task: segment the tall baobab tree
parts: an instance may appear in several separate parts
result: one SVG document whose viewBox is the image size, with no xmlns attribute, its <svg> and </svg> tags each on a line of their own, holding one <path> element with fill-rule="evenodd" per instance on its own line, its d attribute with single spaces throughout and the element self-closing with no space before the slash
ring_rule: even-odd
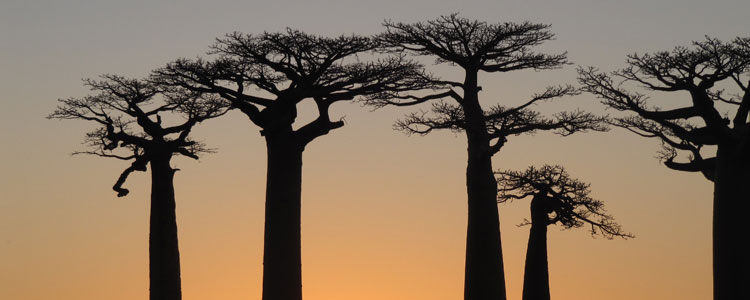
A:
<svg viewBox="0 0 750 300">
<path fill-rule="evenodd" d="M 510 170 L 497 172 L 498 177 L 499 193 L 498 199 L 501 203 L 514 200 L 532 197 L 530 206 L 531 220 L 524 220 L 523 225 L 531 225 L 526 256 L 522 300 L 550 300 L 550 293 L 547 248 L 547 227 L 558 223 L 565 229 L 589 226 L 592 236 L 600 235 L 608 239 L 616 237 L 633 238 L 632 234 L 623 232 L 619 224 L 615 223 L 613 217 L 604 210 L 602 202 L 590 197 L 589 184 L 570 177 L 563 167 L 545 165 L 540 168 L 530 167 L 524 171 L 514 171 Z"/>
<path fill-rule="evenodd" d="M 427 86 L 420 65 L 396 56 L 386 58 L 365 60 L 378 45 L 371 38 L 354 35 L 344 35 L 333 38 L 310 35 L 294 29 L 279 33 L 266 33 L 255 35 L 232 33 L 221 39 L 212 47 L 212 54 L 218 56 L 214 61 L 194 60 L 177 60 L 157 72 L 154 80 L 165 84 L 218 95 L 245 114 L 254 125 L 259 127 L 267 145 L 267 173 L 263 273 L 263 300 L 293 300 L 302 298 L 301 281 L 300 218 L 303 150 L 311 141 L 345 125 L 343 120 L 331 120 L 329 110 L 334 103 L 355 100 L 360 97 L 378 98 L 398 95 L 402 92 Z M 296 124 L 298 105 L 304 100 L 312 100 L 317 105 L 318 118 L 306 124 Z"/>
<path fill-rule="evenodd" d="M 594 68 L 579 68 L 579 78 L 584 90 L 598 96 L 607 107 L 631 113 L 611 122 L 640 136 L 659 139 L 663 146 L 660 157 L 666 167 L 677 171 L 699 172 L 714 184 L 713 210 L 713 257 L 714 299 L 719 300 L 744 298 L 747 294 L 747 287 L 750 283 L 750 260 L 745 236 L 747 227 L 745 213 L 748 208 L 748 193 L 747 184 L 750 179 L 750 127 L 747 116 L 750 109 L 750 83 L 747 78 L 750 67 L 750 38 L 738 38 L 728 43 L 711 38 L 693 43 L 692 47 L 677 47 L 672 50 L 640 55 L 636 54 L 629 55 L 626 67 L 608 74 L 603 73 Z M 626 89 L 626 82 L 635 83 L 652 92 L 670 92 L 676 97 L 662 103 L 667 109 L 654 105 L 664 93 L 655 93 L 652 97 Z M 688 153 L 687 157 L 679 159 L 679 153 Z"/>
<path fill-rule="evenodd" d="M 559 68 L 567 63 L 566 54 L 544 54 L 535 52 L 533 48 L 555 37 L 548 31 L 549 25 L 529 23 L 509 23 L 489 24 L 485 22 L 468 20 L 454 14 L 429 21 L 410 24 L 385 22 L 386 32 L 378 36 L 384 48 L 395 53 L 409 52 L 415 55 L 435 57 L 436 63 L 456 66 L 464 72 L 464 78 L 461 82 L 431 78 L 427 80 L 444 88 L 433 93 L 423 94 L 396 95 L 368 100 L 369 104 L 379 107 L 388 105 L 409 106 L 432 101 L 432 114 L 413 113 L 397 123 L 397 127 L 409 133 L 425 134 L 437 129 L 449 129 L 466 133 L 468 158 L 466 176 L 468 200 L 468 218 L 464 296 L 467 300 L 506 299 L 497 203 L 497 190 L 491 159 L 506 142 L 509 136 L 548 130 L 565 135 L 589 129 L 602 130 L 598 117 L 579 111 L 557 113 L 551 117 L 546 117 L 529 108 L 536 103 L 575 94 L 575 89 L 569 86 L 549 87 L 544 92 L 534 95 L 525 103 L 516 107 L 508 107 L 497 105 L 482 107 L 479 97 L 480 87 L 478 77 L 479 72 L 500 73 L 531 69 L 540 70 Z"/>
<path fill-rule="evenodd" d="M 151 170 L 151 199 L 149 249 L 150 300 L 181 300 L 180 264 L 175 206 L 174 175 L 177 170 L 171 167 L 170 161 L 177 154 L 198 160 L 198 154 L 208 152 L 204 145 L 190 138 L 190 133 L 193 127 L 204 120 L 222 115 L 226 110 L 226 105 L 215 98 L 178 88 L 161 88 L 146 81 L 105 74 L 101 80 L 86 80 L 85 84 L 90 87 L 94 94 L 79 98 L 60 99 L 61 105 L 47 118 L 87 120 L 96 123 L 99 127 L 85 136 L 90 150 L 75 153 L 132 161 L 131 165 L 123 171 L 113 187 L 119 197 L 126 196 L 130 191 L 122 186 L 133 171 L 146 171 L 149 166 Z M 168 121 L 182 117 L 174 125 L 167 125 Z"/>
</svg>

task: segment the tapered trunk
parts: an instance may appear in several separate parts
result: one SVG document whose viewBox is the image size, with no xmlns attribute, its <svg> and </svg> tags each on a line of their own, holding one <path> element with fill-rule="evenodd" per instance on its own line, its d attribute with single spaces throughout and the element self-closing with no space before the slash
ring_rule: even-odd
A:
<svg viewBox="0 0 750 300">
<path fill-rule="evenodd" d="M 266 136 L 267 150 L 267 181 L 266 192 L 263 283 L 262 300 L 302 300 L 301 267 L 301 241 L 300 228 L 302 157 L 303 147 L 298 146 L 290 136 L 282 135 Z"/>
<path fill-rule="evenodd" d="M 522 300 L 550 300 L 550 295 L 547 250 L 547 231 L 548 219 L 543 200 L 536 196 L 532 199 L 531 206 L 531 215 L 532 221 L 528 243 L 526 255 Z"/>
<path fill-rule="evenodd" d="M 747 245 L 747 216 L 750 198 L 748 191 L 748 184 L 750 184 L 750 174 L 747 153 L 742 153 L 735 147 L 720 144 L 717 153 L 717 165 L 715 173 L 713 225 L 713 262 L 714 284 L 714 300 L 723 300 L 744 299 L 748 297 L 748 287 L 750 287 L 750 249 Z"/>
<path fill-rule="evenodd" d="M 150 161 L 152 180 L 150 227 L 149 248 L 150 270 L 150 300 L 177 300 L 181 299 L 180 259 L 179 254 L 175 206 L 175 198 L 173 181 L 175 170 L 170 167 L 169 157 L 153 159 Z"/>
<path fill-rule="evenodd" d="M 464 89 L 464 100 L 463 107 L 467 124 L 467 146 L 468 157 L 466 178 L 468 202 L 468 221 L 467 232 L 464 300 L 506 300 L 505 286 L 497 205 L 497 184 L 493 173 L 491 160 L 492 154 L 489 150 L 489 141 L 485 127 L 483 113 L 478 101 L 477 71 L 467 71 Z"/>
</svg>

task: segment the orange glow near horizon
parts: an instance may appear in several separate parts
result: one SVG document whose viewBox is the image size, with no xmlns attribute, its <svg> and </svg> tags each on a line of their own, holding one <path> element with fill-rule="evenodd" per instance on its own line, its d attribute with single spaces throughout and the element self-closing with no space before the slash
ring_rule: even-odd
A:
<svg viewBox="0 0 750 300">
<path fill-rule="evenodd" d="M 304 162 L 302 233 L 304 299 L 313 300 L 361 299 L 460 299 L 462 295 L 466 213 L 464 177 L 464 148 L 462 137 L 446 134 L 423 137 L 409 137 L 387 130 L 388 119 L 376 113 L 357 113 L 365 122 L 354 122 L 321 140 L 351 140 L 377 120 L 385 130 L 374 130 L 372 141 L 337 144 L 342 155 L 330 156 L 330 146 L 317 141 L 307 149 Z M 710 296 L 710 185 L 697 176 L 674 174 L 654 162 L 645 159 L 629 167 L 619 163 L 587 163 L 603 159 L 599 154 L 589 153 L 583 161 L 565 158 L 574 143 L 585 143 L 595 150 L 621 140 L 638 141 L 628 135 L 607 133 L 564 138 L 547 135 L 517 138 L 495 162 L 497 167 L 518 168 L 548 160 L 565 163 L 573 176 L 592 182 L 593 196 L 600 198 L 625 229 L 636 233 L 636 239 L 624 240 L 591 239 L 585 229 L 560 231 L 551 226 L 549 233 L 549 251 L 551 290 L 556 299 L 664 299 L 687 295 L 699 300 Z M 5 269 L 15 269 L 20 273 L 5 274 L 5 293 L 24 296 L 16 299 L 43 299 L 52 293 L 64 299 L 134 299 L 147 297 L 148 182 L 146 173 L 136 173 L 128 182 L 133 194 L 119 199 L 107 188 L 123 164 L 89 157 L 59 157 L 60 172 L 49 176 L 70 176 L 62 193 L 23 186 L 28 198 L 49 200 L 27 206 L 24 229 L 32 234 L 5 243 L 15 252 L 2 254 L 19 260 L 7 260 Z M 264 179 L 265 171 L 263 147 L 245 121 L 237 115 L 206 125 L 198 135 L 221 128 L 238 128 L 231 134 L 211 138 L 221 152 L 196 163 L 183 158 L 174 162 L 181 169 L 176 178 L 184 299 L 259 299 L 261 287 Z M 501 222 L 508 299 L 520 299 L 528 227 L 516 227 L 528 214 L 528 201 L 519 200 L 499 206 Z M 554 148 L 558 152 L 528 160 L 510 158 L 536 155 L 528 147 Z M 633 149 L 611 149 L 610 155 L 627 155 Z M 618 169 L 617 176 L 595 176 L 608 169 Z M 646 145 L 637 150 L 647 154 L 654 148 Z M 46 289 L 37 289 L 35 282 L 48 282 Z M 667 210 L 679 202 L 684 211 Z M 389 141 L 379 146 L 377 140 Z"/>
</svg>

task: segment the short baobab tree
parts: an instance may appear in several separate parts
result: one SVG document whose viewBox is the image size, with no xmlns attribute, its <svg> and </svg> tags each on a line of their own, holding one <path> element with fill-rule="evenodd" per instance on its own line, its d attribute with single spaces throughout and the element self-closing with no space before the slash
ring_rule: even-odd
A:
<svg viewBox="0 0 750 300">
<path fill-rule="evenodd" d="M 543 70 L 559 68 L 567 64 L 566 54 L 546 54 L 537 52 L 533 48 L 554 38 L 547 24 L 523 23 L 489 23 L 471 20 L 453 14 L 429 21 L 410 24 L 385 22 L 386 31 L 378 36 L 383 48 L 394 53 L 409 53 L 419 56 L 435 57 L 436 63 L 454 66 L 465 73 L 462 81 L 433 78 L 425 78 L 434 85 L 432 90 L 412 94 L 368 99 L 367 103 L 375 107 L 392 106 L 409 106 L 432 102 L 432 112 L 410 114 L 396 123 L 396 127 L 408 133 L 427 134 L 435 130 L 446 129 L 465 133 L 467 144 L 467 159 L 466 180 L 468 204 L 468 216 L 464 296 L 465 300 L 506 299 L 506 294 L 499 222 L 496 199 L 497 191 L 491 159 L 505 145 L 508 137 L 542 131 L 550 131 L 565 135 L 588 130 L 604 130 L 599 117 L 577 110 L 545 116 L 531 109 L 535 104 L 577 94 L 576 89 L 570 86 L 549 87 L 518 106 L 513 107 L 487 104 L 483 106 L 479 96 L 481 89 L 478 79 L 479 72 L 503 73 L 521 70 Z"/>
<path fill-rule="evenodd" d="M 225 114 L 227 106 L 213 97 L 179 88 L 163 88 L 144 80 L 132 79 L 111 75 L 104 75 L 101 80 L 86 80 L 85 84 L 90 87 L 94 94 L 79 98 L 61 99 L 58 108 L 47 118 L 84 120 L 95 123 L 98 127 L 86 135 L 86 141 L 90 149 L 74 154 L 88 154 L 101 157 L 118 159 L 133 162 L 120 175 L 113 187 L 119 197 L 127 196 L 130 191 L 122 186 L 131 172 L 151 170 L 151 200 L 149 246 L 150 300 L 181 300 L 181 286 L 180 265 L 175 207 L 174 175 L 177 170 L 171 166 L 170 161 L 177 154 L 197 160 L 200 153 L 210 152 L 203 144 L 190 138 L 190 132 L 198 123 Z"/>
<path fill-rule="evenodd" d="M 521 225 L 531 225 L 526 256 L 522 300 L 549 300 L 550 296 L 547 248 L 547 226 L 558 224 L 567 229 L 588 226 L 592 236 L 602 236 L 608 239 L 616 237 L 627 238 L 633 238 L 632 234 L 623 232 L 619 224 L 615 223 L 613 217 L 604 210 L 602 201 L 590 198 L 589 184 L 570 177 L 563 167 L 546 165 L 539 168 L 530 167 L 523 171 L 514 171 L 510 170 L 497 172 L 497 178 L 499 194 L 497 199 L 502 203 L 517 199 L 523 199 L 531 197 L 530 209 L 531 213 L 531 220 L 526 219 Z"/>
<path fill-rule="evenodd" d="M 594 68 L 579 68 L 579 79 L 584 91 L 594 94 L 609 108 L 629 113 L 610 122 L 641 136 L 658 139 L 663 146 L 659 156 L 665 166 L 673 170 L 700 173 L 714 184 L 713 207 L 713 272 L 715 300 L 741 299 L 747 297 L 747 288 L 750 284 L 750 259 L 745 236 L 748 228 L 745 215 L 750 207 L 747 184 L 750 180 L 750 77 L 750 38 L 738 38 L 729 43 L 707 37 L 705 41 L 693 42 L 692 47 L 677 47 L 670 51 L 629 55 L 626 67 L 608 74 L 601 72 Z M 634 92 L 629 84 L 639 85 L 653 95 Z"/>
</svg>

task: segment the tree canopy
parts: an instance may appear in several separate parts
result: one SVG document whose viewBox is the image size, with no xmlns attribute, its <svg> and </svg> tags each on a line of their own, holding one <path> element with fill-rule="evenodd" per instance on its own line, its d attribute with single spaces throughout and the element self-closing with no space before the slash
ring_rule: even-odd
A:
<svg viewBox="0 0 750 300">
<path fill-rule="evenodd" d="M 747 76 L 750 69 L 750 38 L 738 38 L 729 43 L 708 37 L 703 41 L 694 42 L 692 47 L 676 47 L 670 51 L 662 51 L 651 54 L 632 54 L 628 56 L 627 67 L 606 74 L 593 67 L 579 68 L 579 80 L 583 86 L 583 90 L 599 97 L 605 105 L 615 110 L 631 112 L 630 115 L 614 118 L 610 123 L 631 131 L 641 136 L 656 138 L 662 142 L 663 148 L 659 156 L 666 166 L 675 170 L 701 173 L 708 179 L 713 181 L 716 164 L 716 156 L 707 156 L 701 151 L 706 146 L 713 146 L 721 143 L 742 144 L 745 150 L 749 139 L 748 113 L 750 109 L 750 83 Z M 684 92 L 689 96 L 679 103 L 670 103 L 662 100 L 660 105 L 653 105 L 661 98 L 627 90 L 624 85 L 633 81 L 647 90 L 658 92 Z M 688 153 L 687 159 L 678 160 L 678 152 Z"/>
<path fill-rule="evenodd" d="M 61 119 L 78 119 L 95 122 L 100 127 L 86 134 L 85 140 L 89 150 L 74 152 L 74 154 L 86 154 L 132 161 L 132 165 L 123 171 L 113 188 L 118 193 L 118 197 L 126 196 L 130 191 L 122 187 L 130 173 L 137 171 L 146 171 L 147 163 L 158 156 L 177 154 L 196 159 L 199 155 L 210 151 L 203 143 L 192 139 L 189 134 L 195 125 L 207 119 L 217 117 L 225 113 L 228 107 L 216 98 L 209 95 L 180 88 L 159 86 L 147 80 L 127 78 L 115 75 L 103 75 L 100 80 L 88 79 L 84 81 L 94 94 L 79 98 L 69 98 L 59 100 L 61 104 L 48 118 Z"/>
<path fill-rule="evenodd" d="M 358 97 L 382 98 L 427 86 L 420 65 L 401 56 L 392 56 L 363 60 L 358 55 L 367 55 L 377 48 L 377 42 L 369 38 L 355 35 L 344 35 L 333 38 L 307 34 L 297 30 L 290 29 L 280 33 L 265 33 L 257 35 L 236 33 L 229 34 L 215 43 L 210 53 L 216 56 L 215 60 L 208 61 L 201 59 L 194 60 L 180 59 L 157 71 L 154 80 L 167 85 L 178 86 L 194 91 L 215 93 L 231 103 L 232 107 L 241 110 L 255 124 L 261 128 L 264 135 L 282 128 L 286 129 L 295 121 L 297 114 L 296 105 L 307 98 L 315 101 L 319 115 L 315 120 L 300 126 L 293 134 L 304 145 L 316 138 L 344 125 L 343 120 L 330 120 L 329 107 L 339 101 L 353 100 Z"/>
<path fill-rule="evenodd" d="M 497 172 L 499 188 L 498 200 L 502 203 L 518 199 L 522 199 L 533 196 L 544 200 L 544 205 L 547 215 L 546 224 L 537 224 L 543 226 L 559 224 L 565 229 L 578 228 L 588 225 L 592 236 L 602 236 L 608 239 L 616 237 L 629 238 L 635 237 L 631 234 L 623 232 L 620 225 L 615 222 L 613 217 L 606 212 L 602 201 L 590 197 L 590 184 L 571 177 L 561 165 L 545 165 L 539 168 L 529 167 L 523 171 L 506 170 Z M 530 221 L 526 220 L 521 225 L 530 225 Z"/>
</svg>

